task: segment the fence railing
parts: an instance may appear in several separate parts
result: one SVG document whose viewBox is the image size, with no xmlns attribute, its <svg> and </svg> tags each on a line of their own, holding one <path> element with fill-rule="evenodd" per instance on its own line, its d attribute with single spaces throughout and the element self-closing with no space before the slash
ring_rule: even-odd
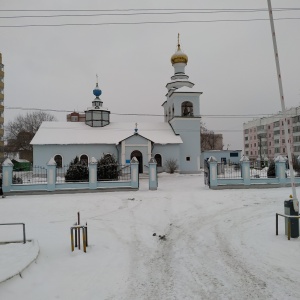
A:
<svg viewBox="0 0 300 300">
<path fill-rule="evenodd" d="M 111 165 L 102 165 L 97 167 L 97 181 L 127 181 L 131 180 L 131 166 L 129 165 L 109 164 Z"/>
<path fill-rule="evenodd" d="M 232 164 L 218 163 L 217 166 L 217 178 L 231 179 L 232 178 L 241 178 L 241 171 L 240 164 Z"/>
<path fill-rule="evenodd" d="M 250 178 L 268 178 L 267 172 L 267 168 L 260 169 L 256 168 L 250 168 Z"/>
<path fill-rule="evenodd" d="M 45 167 L 33 166 L 30 171 L 13 171 L 12 174 L 12 184 L 42 184 L 47 183 L 47 170 Z"/>
<path fill-rule="evenodd" d="M 75 165 L 69 164 L 71 165 L 65 165 L 56 169 L 56 181 L 57 183 L 78 182 L 88 182 L 89 180 L 89 170 L 87 165 Z"/>
<path fill-rule="evenodd" d="M 0 224 L 0 226 L 13 225 L 22 225 L 23 227 L 23 241 L 24 245 L 26 242 L 26 237 L 25 224 L 23 223 L 4 223 Z"/>
</svg>

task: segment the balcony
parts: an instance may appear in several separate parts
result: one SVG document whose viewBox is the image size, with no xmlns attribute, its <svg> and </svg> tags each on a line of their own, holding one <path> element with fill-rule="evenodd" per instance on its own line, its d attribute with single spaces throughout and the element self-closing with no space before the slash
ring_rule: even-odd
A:
<svg viewBox="0 0 300 300">
<path fill-rule="evenodd" d="M 0 70 L 0 78 L 3 78 L 4 76 L 4 71 L 2 70 Z"/>
<path fill-rule="evenodd" d="M 4 110 L 4 106 L 0 104 L 0 112 L 3 112 Z"/>
<path fill-rule="evenodd" d="M 3 89 L 4 88 L 4 84 L 1 80 L 0 82 L 0 89 Z"/>
<path fill-rule="evenodd" d="M 3 101 L 4 99 L 4 93 L 3 95 L 0 91 L 0 101 Z"/>
</svg>

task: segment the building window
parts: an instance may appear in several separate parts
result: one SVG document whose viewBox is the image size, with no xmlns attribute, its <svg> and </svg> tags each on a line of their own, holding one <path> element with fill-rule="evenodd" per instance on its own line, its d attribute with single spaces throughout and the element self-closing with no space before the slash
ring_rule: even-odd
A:
<svg viewBox="0 0 300 300">
<path fill-rule="evenodd" d="M 283 153 L 285 153 L 285 148 L 283 148 Z"/>
<path fill-rule="evenodd" d="M 182 116 L 186 116 L 185 117 L 189 116 L 193 116 L 193 104 L 191 102 L 187 101 L 183 102 L 181 107 L 182 111 Z"/>
<path fill-rule="evenodd" d="M 55 155 L 54 159 L 56 163 L 56 167 L 58 168 L 62 168 L 62 156 L 60 155 Z"/>
<path fill-rule="evenodd" d="M 268 129 L 270 129 L 270 126 L 268 126 Z"/>
<path fill-rule="evenodd" d="M 232 152 L 231 154 L 230 152 L 230 157 L 238 157 L 238 153 L 236 152 Z"/>
<path fill-rule="evenodd" d="M 186 156 L 186 161 L 190 161 L 190 156 L 188 156 L 187 158 Z"/>
<path fill-rule="evenodd" d="M 282 139 L 282 144 L 286 143 L 285 142 L 285 139 Z"/>
<path fill-rule="evenodd" d="M 160 154 L 156 154 L 154 157 L 157 163 L 157 167 L 162 167 L 162 158 Z"/>
<path fill-rule="evenodd" d="M 245 141 L 249 140 L 248 139 L 248 137 L 245 137 Z"/>
<path fill-rule="evenodd" d="M 80 156 L 80 163 L 86 165 L 88 165 L 88 156 L 84 154 Z"/>
</svg>

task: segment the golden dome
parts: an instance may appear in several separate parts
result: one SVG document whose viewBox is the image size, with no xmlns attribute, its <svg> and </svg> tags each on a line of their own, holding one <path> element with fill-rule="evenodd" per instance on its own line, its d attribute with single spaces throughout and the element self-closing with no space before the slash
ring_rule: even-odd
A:
<svg viewBox="0 0 300 300">
<path fill-rule="evenodd" d="M 178 40 L 177 51 L 172 55 L 171 60 L 172 65 L 176 63 L 183 63 L 187 64 L 188 60 L 188 56 L 184 53 L 181 51 L 180 46 L 179 37 L 179 33 L 178 35 Z"/>
</svg>

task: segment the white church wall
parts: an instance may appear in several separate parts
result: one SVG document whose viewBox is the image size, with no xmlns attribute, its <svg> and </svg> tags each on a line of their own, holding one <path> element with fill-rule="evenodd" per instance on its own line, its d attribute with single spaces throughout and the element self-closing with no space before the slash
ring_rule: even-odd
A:
<svg viewBox="0 0 300 300">
<path fill-rule="evenodd" d="M 85 145 L 80 144 L 76 145 L 33 145 L 33 164 L 37 166 L 45 166 L 50 159 L 56 155 L 61 155 L 63 159 L 62 165 L 67 165 L 77 156 L 79 157 L 80 155 L 85 154 L 89 157 L 89 161 L 94 156 L 98 161 L 103 155 L 103 153 L 109 153 L 115 155 L 116 159 L 118 157 L 118 153 L 115 145 Z"/>
<path fill-rule="evenodd" d="M 152 154 L 153 158 L 156 154 L 160 154 L 162 158 L 162 166 L 163 171 L 166 171 L 165 165 L 167 160 L 174 159 L 176 160 L 179 168 L 180 170 L 180 151 L 179 144 L 171 144 L 165 145 L 155 144 L 152 151 Z"/>
</svg>

